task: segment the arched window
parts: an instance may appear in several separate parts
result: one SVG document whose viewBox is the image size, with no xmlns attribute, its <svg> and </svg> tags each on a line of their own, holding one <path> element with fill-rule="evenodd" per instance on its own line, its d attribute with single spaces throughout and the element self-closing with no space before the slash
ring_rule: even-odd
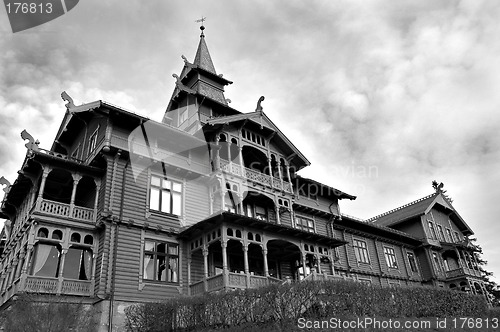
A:
<svg viewBox="0 0 500 332">
<path fill-rule="evenodd" d="M 230 228 L 228 228 L 227 231 L 227 235 L 229 236 L 233 236 L 233 230 Z"/>
<path fill-rule="evenodd" d="M 62 240 L 63 235 L 61 230 L 54 230 L 52 234 L 52 239 L 58 240 Z"/>
<path fill-rule="evenodd" d="M 81 240 L 81 235 L 78 233 L 73 233 L 71 236 L 71 237 L 70 241 L 72 242 L 79 243 Z"/>
<path fill-rule="evenodd" d="M 31 267 L 31 275 L 35 276 L 50 277 L 57 277 L 59 271 L 60 255 L 61 251 L 60 246 L 51 244 L 41 243 L 37 243 L 35 246 L 35 252 Z"/>
<path fill-rule="evenodd" d="M 253 240 L 254 239 L 253 234 L 254 233 L 249 232 L 247 235 L 248 240 Z"/>
<path fill-rule="evenodd" d="M 67 252 L 65 258 L 63 270 L 63 277 L 66 278 L 80 280 L 91 280 L 92 258 L 92 253 L 89 249 L 74 247 L 70 247 Z"/>
<path fill-rule="evenodd" d="M 41 228 L 38 230 L 37 237 L 42 238 L 48 238 L 48 234 L 49 234 L 48 230 L 45 228 Z"/>
<path fill-rule="evenodd" d="M 93 236 L 91 235 L 86 235 L 84 238 L 84 242 L 85 244 L 89 244 L 92 245 L 93 243 Z"/>
</svg>

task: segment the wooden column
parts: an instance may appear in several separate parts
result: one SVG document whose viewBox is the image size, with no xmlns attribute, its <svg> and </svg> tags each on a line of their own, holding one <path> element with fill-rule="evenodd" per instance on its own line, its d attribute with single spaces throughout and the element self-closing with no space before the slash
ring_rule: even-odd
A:
<svg viewBox="0 0 500 332">
<path fill-rule="evenodd" d="M 290 174 L 290 168 L 288 164 L 286 166 L 286 170 L 288 179 L 290 186 L 290 192 L 293 192 L 293 188 L 292 181 Z"/>
<path fill-rule="evenodd" d="M 263 260 L 264 266 L 264 275 L 267 277 L 269 277 L 268 264 L 267 256 L 268 252 L 266 245 L 262 245 Z"/>
<path fill-rule="evenodd" d="M 208 259 L 209 251 L 207 246 L 205 245 L 202 250 L 204 265 L 204 289 L 206 293 L 208 290 L 208 285 L 207 281 L 208 275 Z"/>
<path fill-rule="evenodd" d="M 45 188 L 46 180 L 51 170 L 50 168 L 46 167 L 44 167 L 42 175 L 41 182 L 38 194 L 37 203 L 37 209 L 41 208 L 40 207 L 41 202 L 43 198 L 44 188 Z"/>
<path fill-rule="evenodd" d="M 70 203 L 69 217 L 72 218 L 75 204 L 75 200 L 76 192 L 79 181 L 81 178 L 81 176 L 75 175 L 73 175 L 73 183 L 72 192 L 71 196 Z"/>
<path fill-rule="evenodd" d="M 246 287 L 249 288 L 250 286 L 250 275 L 248 257 L 248 244 L 244 244 L 242 245 L 244 260 L 244 267 L 246 278 Z"/>
<path fill-rule="evenodd" d="M 228 285 L 228 273 L 227 246 L 227 240 L 221 240 L 223 268 L 223 287 L 227 287 Z"/>
<path fill-rule="evenodd" d="M 61 294 L 62 289 L 63 277 L 63 273 L 65 261 L 65 257 L 67 253 L 68 249 L 62 249 L 61 252 L 61 256 L 59 264 L 58 282 L 57 293 L 57 294 Z"/>
</svg>

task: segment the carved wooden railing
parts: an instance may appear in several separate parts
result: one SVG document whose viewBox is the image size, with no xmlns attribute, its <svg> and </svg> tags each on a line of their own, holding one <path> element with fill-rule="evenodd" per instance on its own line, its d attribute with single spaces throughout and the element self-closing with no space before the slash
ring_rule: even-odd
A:
<svg viewBox="0 0 500 332">
<path fill-rule="evenodd" d="M 84 207 L 76 206 L 64 203 L 57 202 L 45 199 L 42 199 L 37 206 L 36 211 L 39 212 L 54 216 L 63 217 L 69 217 L 80 220 L 84 221 L 95 222 L 95 216 L 94 209 Z"/>
<path fill-rule="evenodd" d="M 223 276 L 222 274 L 219 274 L 208 278 L 207 281 L 207 287 L 209 292 L 221 289 L 224 287 Z"/>
<path fill-rule="evenodd" d="M 277 178 L 251 169 L 246 167 L 243 167 L 239 164 L 230 162 L 221 158 L 219 160 L 220 169 L 225 172 L 231 174 L 244 177 L 246 180 L 264 185 L 268 187 L 273 188 L 287 192 L 292 192 L 291 184 L 287 181 L 283 181 Z"/>
<path fill-rule="evenodd" d="M 24 290 L 27 292 L 41 293 L 45 293 L 56 294 L 58 290 L 59 279 L 55 278 L 50 278 L 40 277 L 28 276 L 26 280 Z"/>
<path fill-rule="evenodd" d="M 204 281 L 202 280 L 201 280 L 190 285 L 190 291 L 192 296 L 204 293 L 205 291 L 204 285 Z"/>
<path fill-rule="evenodd" d="M 251 275 L 250 278 L 250 288 L 256 288 L 263 287 L 269 284 L 270 282 L 267 277 L 261 276 L 257 276 Z"/>
<path fill-rule="evenodd" d="M 92 281 L 76 280 L 64 279 L 61 281 L 57 278 L 44 277 L 34 276 L 27 276 L 23 290 L 27 292 L 38 293 L 58 294 L 75 295 L 86 296 L 90 296 L 92 291 Z"/>
<path fill-rule="evenodd" d="M 481 273 L 480 271 L 464 267 L 460 267 L 460 268 L 448 271 L 446 271 L 446 278 L 452 278 L 462 276 L 472 276 L 481 277 Z"/>
<path fill-rule="evenodd" d="M 247 278 L 246 274 L 232 273 L 233 272 L 229 273 L 228 281 L 228 285 L 229 287 L 238 288 L 246 288 L 246 278 Z"/>
<path fill-rule="evenodd" d="M 89 281 L 77 280 L 63 280 L 62 283 L 61 292 L 62 294 L 75 295 L 91 295 L 91 282 Z"/>
</svg>

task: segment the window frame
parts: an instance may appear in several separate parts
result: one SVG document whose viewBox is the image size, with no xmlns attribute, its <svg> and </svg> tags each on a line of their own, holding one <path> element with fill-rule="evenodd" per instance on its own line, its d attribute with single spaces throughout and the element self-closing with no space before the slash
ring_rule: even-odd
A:
<svg viewBox="0 0 500 332">
<path fill-rule="evenodd" d="M 161 240 L 153 238 L 145 237 L 142 246 L 142 269 L 141 274 L 143 282 L 166 284 L 180 284 L 180 244 L 173 241 Z M 153 279 L 149 278 L 146 272 L 146 256 L 152 256 L 151 260 L 153 261 L 153 269 L 152 273 Z M 171 270 L 175 274 L 170 275 L 166 272 L 171 269 L 166 268 L 167 264 L 173 258 L 176 262 L 176 268 Z M 165 280 L 159 280 L 160 278 L 157 269 L 161 261 L 163 261 L 164 269 L 160 273 L 165 272 Z M 146 250 L 147 242 L 154 243 L 153 250 Z M 158 251 L 158 245 L 165 245 L 165 252 Z M 176 247 L 176 253 L 174 254 L 169 252 L 171 247 Z M 175 277 L 175 281 L 169 280 Z M 164 258 L 160 261 L 159 256 L 160 257 Z"/>
<path fill-rule="evenodd" d="M 387 266 L 392 269 L 399 269 L 399 265 L 398 265 L 396 253 L 393 247 L 385 246 L 383 246 L 384 255 Z"/>
<path fill-rule="evenodd" d="M 441 225 L 437 224 L 436 224 L 438 236 L 439 240 L 444 242 L 445 240 L 445 235 L 443 231 L 443 227 Z"/>
<path fill-rule="evenodd" d="M 295 219 L 295 228 L 296 228 L 309 233 L 316 233 L 316 228 L 315 219 L 307 216 L 297 215 L 296 215 L 294 219 Z M 305 220 L 306 224 L 303 224 Z"/>
<path fill-rule="evenodd" d="M 410 251 L 406 251 L 408 264 L 412 273 L 419 273 L 418 265 L 417 264 L 416 257 L 415 253 Z M 410 261 L 410 255 L 412 259 Z M 412 263 L 413 260 L 413 265 Z"/>
<path fill-rule="evenodd" d="M 367 242 L 363 240 L 353 238 L 353 242 L 352 246 L 353 246 L 356 259 L 358 263 L 367 264 L 371 264 L 370 259 L 370 257 L 368 249 Z M 356 245 L 358 244 L 363 244 L 361 245 Z M 366 262 L 365 260 L 366 257 Z"/>
<path fill-rule="evenodd" d="M 149 178 L 148 199 L 148 210 L 177 216 L 182 217 L 184 213 L 183 209 L 184 199 L 184 183 L 180 181 L 162 176 L 151 174 Z M 163 192 L 168 192 L 169 198 L 169 211 L 164 211 L 163 196 Z M 153 196 L 152 194 L 153 190 L 158 190 L 158 195 L 156 205 L 152 206 Z M 178 207 L 174 203 L 174 194 L 178 194 L 179 200 Z M 159 179 L 160 183 L 159 185 L 153 184 L 153 178 Z M 165 182 L 170 182 L 170 187 L 168 188 L 164 187 L 163 184 Z M 180 185 L 180 191 L 174 189 L 174 185 Z M 178 208 L 178 211 L 175 210 Z"/>
<path fill-rule="evenodd" d="M 434 222 L 427 220 L 428 221 L 428 225 L 430 234 L 429 234 L 431 239 L 437 240 L 437 234 L 434 226 Z"/>
</svg>

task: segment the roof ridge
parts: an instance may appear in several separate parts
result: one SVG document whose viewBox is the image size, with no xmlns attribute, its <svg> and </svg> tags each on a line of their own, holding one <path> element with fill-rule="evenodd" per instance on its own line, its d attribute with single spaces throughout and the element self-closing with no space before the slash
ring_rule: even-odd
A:
<svg viewBox="0 0 500 332">
<path fill-rule="evenodd" d="M 365 220 L 367 221 L 365 222 L 372 222 L 376 220 L 381 217 L 391 214 L 395 212 L 403 209 L 409 206 L 411 206 L 422 201 L 432 197 L 439 193 L 434 193 L 432 194 L 431 194 L 416 200 L 394 209 L 388 211 L 370 218 Z"/>
</svg>

